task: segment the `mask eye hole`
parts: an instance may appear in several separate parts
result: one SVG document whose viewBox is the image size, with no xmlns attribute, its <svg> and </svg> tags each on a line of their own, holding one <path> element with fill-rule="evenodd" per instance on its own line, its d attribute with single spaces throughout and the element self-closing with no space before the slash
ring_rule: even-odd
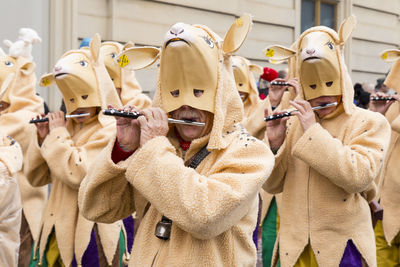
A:
<svg viewBox="0 0 400 267">
<path fill-rule="evenodd" d="M 242 85 L 243 87 L 243 83 L 242 83 L 237 84 L 241 87 Z"/>
<path fill-rule="evenodd" d="M 327 45 L 329 48 L 329 49 L 333 50 L 334 48 L 334 46 L 332 42 L 328 42 Z"/>
<path fill-rule="evenodd" d="M 175 90 L 170 92 L 173 97 L 178 97 L 179 95 L 179 90 Z"/>
<path fill-rule="evenodd" d="M 315 90 L 316 88 L 316 84 L 312 84 L 314 85 L 310 85 L 311 88 Z"/>
<path fill-rule="evenodd" d="M 9 61 L 5 61 L 4 63 L 7 67 L 11 67 L 14 66 L 14 63 L 13 63 Z"/>
<path fill-rule="evenodd" d="M 82 95 L 82 97 L 81 95 L 82 99 L 86 100 L 88 97 L 88 95 Z"/>
<path fill-rule="evenodd" d="M 69 99 L 71 103 L 74 103 L 74 98 L 70 98 L 72 99 Z"/>
<path fill-rule="evenodd" d="M 111 53 L 111 58 L 115 59 L 114 58 L 116 57 L 116 53 Z"/>
<path fill-rule="evenodd" d="M 193 93 L 195 97 L 199 97 L 203 95 L 204 91 L 204 90 L 197 89 L 193 89 Z"/>
<path fill-rule="evenodd" d="M 207 44 L 208 44 L 210 48 L 214 48 L 214 43 L 210 37 L 206 36 L 203 37 L 203 38 Z"/>
<path fill-rule="evenodd" d="M 331 82 L 326 82 L 326 86 L 329 87 L 331 87 L 333 83 L 333 81 L 329 81 Z"/>
<path fill-rule="evenodd" d="M 82 60 L 78 63 L 83 67 L 87 67 L 88 66 L 88 62 L 84 60 Z"/>
</svg>

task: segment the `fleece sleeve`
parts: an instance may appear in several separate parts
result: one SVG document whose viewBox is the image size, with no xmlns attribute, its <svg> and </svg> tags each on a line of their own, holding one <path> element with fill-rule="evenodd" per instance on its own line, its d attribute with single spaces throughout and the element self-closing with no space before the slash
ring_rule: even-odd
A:
<svg viewBox="0 0 400 267">
<path fill-rule="evenodd" d="M 391 127 L 393 131 L 398 132 L 396 133 L 400 134 L 400 115 L 398 115 L 391 123 Z"/>
<path fill-rule="evenodd" d="M 379 113 L 364 119 L 362 122 L 352 123 L 352 129 L 349 129 L 349 140 L 345 143 L 334 137 L 318 123 L 315 124 L 305 131 L 301 138 L 297 142 L 293 148 L 292 154 L 296 157 L 304 161 L 321 174 L 329 179 L 335 184 L 350 193 L 362 192 L 368 188 L 378 174 L 382 166 L 389 143 L 390 139 L 390 127 L 387 121 Z"/>
<path fill-rule="evenodd" d="M 24 159 L 24 164 L 23 171 L 29 183 L 33 186 L 37 187 L 46 185 L 51 183 L 50 171 L 46 162 L 41 153 L 40 147 L 39 147 L 37 139 L 37 133 L 32 133 L 30 140 Z"/>
<path fill-rule="evenodd" d="M 68 131 L 65 127 L 59 127 L 52 130 L 45 139 L 41 147 L 41 153 L 51 171 L 52 179 L 58 179 L 72 188 L 79 189 L 80 184 L 93 160 L 107 144 L 110 137 L 108 130 L 100 127 L 83 145 L 76 145 L 72 139 Z"/>
<path fill-rule="evenodd" d="M 210 239 L 229 229 L 245 216 L 257 197 L 258 191 L 271 172 L 274 162 L 273 154 L 264 143 L 255 139 L 247 144 L 237 140 L 223 151 L 213 151 L 206 157 L 196 170 L 185 166 L 183 160 L 176 155 L 175 149 L 166 137 L 157 137 L 149 141 L 134 154 L 126 172 L 127 179 L 159 212 L 165 215 L 185 231 L 200 239 Z"/>
<path fill-rule="evenodd" d="M 105 223 L 111 223 L 124 218 L 130 215 L 135 211 L 134 198 L 134 189 L 128 182 L 125 176 L 126 167 L 125 164 L 130 158 L 115 164 L 111 157 L 115 141 L 115 136 L 95 159 L 94 163 L 83 180 L 80 187 L 79 192 L 78 202 L 80 210 L 84 217 L 93 221 Z"/>
</svg>

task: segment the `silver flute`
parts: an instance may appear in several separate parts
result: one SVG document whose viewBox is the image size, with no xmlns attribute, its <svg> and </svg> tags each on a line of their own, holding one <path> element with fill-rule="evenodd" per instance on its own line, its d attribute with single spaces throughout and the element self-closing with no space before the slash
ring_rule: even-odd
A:
<svg viewBox="0 0 400 267">
<path fill-rule="evenodd" d="M 138 117 L 143 115 L 138 112 L 134 112 L 120 111 L 116 109 L 107 109 L 102 111 L 104 115 L 115 116 L 119 117 L 123 117 L 133 119 L 137 119 Z M 202 122 L 198 122 L 190 120 L 180 120 L 176 119 L 168 118 L 168 123 L 180 124 L 187 125 L 196 126 L 200 126 L 204 127 L 206 123 Z"/>
<path fill-rule="evenodd" d="M 278 114 L 271 115 L 264 118 L 265 121 L 269 121 L 279 119 L 290 116 L 295 115 L 291 113 L 294 112 L 299 111 L 297 110 L 290 110 L 292 111 L 288 111 Z M 336 102 L 332 102 L 334 103 L 329 103 L 318 106 L 312 107 L 312 110 L 317 110 L 331 107 L 336 106 L 337 106 L 338 103 Z"/>
<path fill-rule="evenodd" d="M 90 116 L 90 113 L 80 113 L 82 114 L 78 114 L 66 115 L 65 116 L 66 119 L 70 118 L 74 118 L 81 117 Z M 33 119 L 28 122 L 30 123 L 40 123 L 49 121 L 48 117 L 43 117 L 45 118 Z"/>
</svg>

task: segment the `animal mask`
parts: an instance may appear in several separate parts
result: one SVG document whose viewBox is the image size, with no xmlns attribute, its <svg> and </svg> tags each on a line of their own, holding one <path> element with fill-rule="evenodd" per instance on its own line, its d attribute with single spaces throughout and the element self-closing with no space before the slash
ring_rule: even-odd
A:
<svg viewBox="0 0 400 267">
<path fill-rule="evenodd" d="M 292 72 L 299 78 L 303 91 L 304 99 L 308 100 L 323 96 L 329 96 L 342 95 L 345 85 L 343 76 L 345 71 L 348 77 L 347 70 L 344 65 L 343 48 L 345 43 L 350 36 L 354 28 L 356 22 L 354 16 L 351 16 L 341 24 L 339 34 L 327 27 L 321 26 L 313 27 L 305 31 L 293 45 L 291 49 L 280 46 L 271 46 L 266 49 L 266 56 L 273 60 L 279 61 L 291 59 L 291 63 Z M 346 84 L 350 77 L 346 78 Z"/>
<path fill-rule="evenodd" d="M 395 62 L 388 75 L 384 83 L 389 87 L 393 89 L 397 92 L 400 93 L 400 50 L 396 49 L 392 50 L 386 50 L 381 53 L 381 57 L 384 61 L 391 62 Z"/>
<path fill-rule="evenodd" d="M 232 59 L 232 66 L 236 84 L 238 91 L 245 93 L 250 93 L 251 89 L 250 79 L 252 74 L 251 72 L 255 72 L 254 73 L 259 75 L 263 72 L 261 67 L 257 65 L 252 64 L 246 59 L 242 57 L 237 56 L 233 56 Z"/>
<path fill-rule="evenodd" d="M 188 105 L 194 108 L 215 113 L 215 100 L 219 76 L 219 69 L 225 55 L 229 55 L 238 50 L 247 36 L 249 30 L 251 25 L 251 18 L 248 14 L 242 17 L 238 18 L 228 31 L 223 42 L 221 38 L 205 26 L 199 25 L 190 25 L 183 23 L 177 23 L 171 27 L 169 31 L 165 34 L 164 42 L 160 51 L 155 48 L 146 47 L 142 48 L 131 48 L 121 54 L 119 58 L 120 63 L 129 62 L 127 65 L 134 69 L 139 69 L 150 65 L 156 61 L 161 56 L 160 65 L 159 79 L 162 107 L 167 113 L 177 109 L 184 105 Z"/>
<path fill-rule="evenodd" d="M 40 83 L 41 86 L 48 86 L 55 82 L 62 93 L 68 114 L 69 114 L 79 108 L 94 107 L 101 107 L 102 105 L 101 98 L 99 90 L 98 77 L 96 76 L 95 65 L 98 64 L 100 45 L 100 37 L 96 34 L 90 44 L 90 49 L 72 50 L 64 54 L 57 62 L 52 73 L 42 76 Z"/>
</svg>

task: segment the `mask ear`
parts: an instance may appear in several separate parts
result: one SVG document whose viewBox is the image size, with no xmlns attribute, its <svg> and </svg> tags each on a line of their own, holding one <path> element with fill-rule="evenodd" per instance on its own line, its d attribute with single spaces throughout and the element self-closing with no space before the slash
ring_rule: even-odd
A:
<svg viewBox="0 0 400 267">
<path fill-rule="evenodd" d="M 274 46 L 270 46 L 265 49 L 265 53 L 266 57 L 268 57 L 270 61 L 274 61 L 277 62 L 286 60 L 296 55 L 296 52 L 293 50 L 282 46 L 276 45 L 272 45 Z"/>
<path fill-rule="evenodd" d="M 15 75 L 14 73 L 10 73 L 3 82 L 1 86 L 0 93 L 0 99 L 3 98 L 3 97 L 13 80 Z"/>
<path fill-rule="evenodd" d="M 28 62 L 23 65 L 22 64 L 21 71 L 22 73 L 26 75 L 29 75 L 33 73 L 35 69 L 35 64 L 32 62 Z"/>
<path fill-rule="evenodd" d="M 53 73 L 47 73 L 49 74 L 44 74 L 40 79 L 39 85 L 43 87 L 47 87 L 54 83 L 55 83 L 55 79 Z"/>
<path fill-rule="evenodd" d="M 258 65 L 254 64 L 250 64 L 249 66 L 249 70 L 255 74 L 260 75 L 263 73 L 263 68 Z"/>
<path fill-rule="evenodd" d="M 133 47 L 136 45 L 132 42 L 130 41 L 128 42 L 124 45 L 122 51 L 123 49 L 123 51 Z"/>
<path fill-rule="evenodd" d="M 3 42 L 7 47 L 11 47 L 13 43 L 9 40 L 4 40 Z"/>
<path fill-rule="evenodd" d="M 99 57 L 101 42 L 101 38 L 99 34 L 97 33 L 96 33 L 91 40 L 90 45 L 90 50 L 94 60 L 94 62 L 97 62 Z"/>
<path fill-rule="evenodd" d="M 245 14 L 237 19 L 236 19 L 234 23 L 233 23 L 226 34 L 224 39 L 222 48 L 224 53 L 234 53 L 240 48 L 247 36 L 249 31 L 252 24 L 252 19 L 250 15 L 249 14 Z"/>
<path fill-rule="evenodd" d="M 390 49 L 392 50 L 386 50 L 382 52 L 381 51 L 380 57 L 385 61 L 389 62 L 393 62 L 399 59 L 400 57 L 400 50 L 394 49 Z"/>
<path fill-rule="evenodd" d="M 121 67 L 126 67 L 130 69 L 137 70 L 145 68 L 151 65 L 159 58 L 160 50 L 154 47 L 134 47 L 126 50 L 119 54 L 116 59 L 118 63 Z"/>
<path fill-rule="evenodd" d="M 356 23 L 356 17 L 353 15 L 351 15 L 351 16 L 344 20 L 341 25 L 339 30 L 339 34 L 340 44 L 344 44 L 348 39 L 351 35 L 355 27 Z"/>
</svg>

